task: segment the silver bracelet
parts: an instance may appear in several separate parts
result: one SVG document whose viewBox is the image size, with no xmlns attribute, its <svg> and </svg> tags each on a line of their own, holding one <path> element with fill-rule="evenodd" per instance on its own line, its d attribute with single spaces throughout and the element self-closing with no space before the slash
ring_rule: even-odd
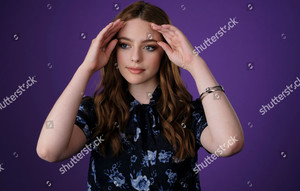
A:
<svg viewBox="0 0 300 191">
<path fill-rule="evenodd" d="M 203 93 L 201 93 L 200 97 L 201 101 L 205 95 L 211 93 L 215 91 L 220 90 L 224 92 L 225 92 L 224 88 L 220 85 L 219 86 L 209 87 L 207 87 Z"/>
</svg>

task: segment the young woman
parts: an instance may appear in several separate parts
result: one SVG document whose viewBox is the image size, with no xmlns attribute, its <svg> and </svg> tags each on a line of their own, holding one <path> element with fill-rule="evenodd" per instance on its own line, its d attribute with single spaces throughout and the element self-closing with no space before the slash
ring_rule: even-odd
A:
<svg viewBox="0 0 300 191">
<path fill-rule="evenodd" d="M 52 121 L 54 127 L 50 129 L 42 128 L 37 147 L 37 154 L 43 159 L 50 162 L 62 161 L 80 152 L 87 145 L 103 139 L 92 147 L 91 152 L 88 180 L 88 190 L 200 190 L 199 176 L 194 170 L 197 165 L 197 151 L 202 146 L 209 152 L 222 157 L 233 155 L 242 149 L 244 142 L 243 132 L 238 118 L 226 96 L 222 87 L 216 81 L 203 59 L 193 53 L 192 45 L 180 30 L 172 25 L 166 13 L 159 8 L 148 3 L 139 1 L 130 5 L 117 15 L 113 22 L 109 23 L 92 41 L 90 48 L 83 62 L 74 75 L 72 79 L 55 104 L 47 117 L 46 121 Z M 190 72 L 195 81 L 201 98 L 194 99 L 186 89 L 180 77 L 180 67 Z M 87 96 L 81 98 L 91 75 L 102 68 L 102 80 L 93 97 Z M 231 145 L 227 143 L 233 136 L 235 140 Z M 218 99 L 213 95 L 217 93 Z"/>
</svg>

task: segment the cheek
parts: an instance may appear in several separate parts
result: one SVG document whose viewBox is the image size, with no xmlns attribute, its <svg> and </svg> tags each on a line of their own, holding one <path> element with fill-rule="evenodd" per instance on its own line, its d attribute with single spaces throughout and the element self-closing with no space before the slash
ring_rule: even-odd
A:
<svg viewBox="0 0 300 191">
<path fill-rule="evenodd" d="M 158 70 L 158 68 L 159 68 L 162 56 L 158 51 L 157 53 L 153 53 L 149 54 L 146 55 L 145 58 L 149 64 L 153 69 Z"/>
<path fill-rule="evenodd" d="M 122 64 L 126 62 L 127 59 L 128 61 L 128 53 L 127 55 L 124 51 L 120 50 L 117 50 L 116 55 L 117 59 L 117 63 L 120 65 L 124 65 Z"/>
<path fill-rule="evenodd" d="M 126 78 L 127 74 L 126 76 L 127 71 L 125 67 L 126 67 L 126 63 L 128 63 L 128 54 L 129 56 L 128 52 L 126 55 L 125 51 L 119 50 L 116 51 L 116 56 L 118 65 L 118 69 L 121 75 L 125 78 Z"/>
</svg>

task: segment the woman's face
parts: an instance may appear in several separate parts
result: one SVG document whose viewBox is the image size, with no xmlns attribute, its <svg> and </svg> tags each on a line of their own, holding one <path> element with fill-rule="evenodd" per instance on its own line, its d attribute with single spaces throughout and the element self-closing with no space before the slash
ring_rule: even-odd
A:
<svg viewBox="0 0 300 191">
<path fill-rule="evenodd" d="M 154 30 L 150 27 L 150 23 L 139 18 L 137 18 L 127 21 L 125 26 L 119 31 L 117 36 L 118 42 L 116 49 L 117 61 L 119 70 L 122 76 L 126 79 L 128 83 L 133 85 L 140 84 L 146 84 L 157 83 L 157 74 L 160 65 L 161 59 L 164 53 L 163 49 L 155 41 L 162 41 L 161 34 Z"/>
</svg>

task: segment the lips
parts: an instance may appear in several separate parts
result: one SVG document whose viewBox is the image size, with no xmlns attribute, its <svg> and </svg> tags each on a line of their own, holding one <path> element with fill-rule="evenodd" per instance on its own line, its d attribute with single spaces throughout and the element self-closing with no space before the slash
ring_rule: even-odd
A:
<svg viewBox="0 0 300 191">
<path fill-rule="evenodd" d="M 135 74 L 139 74 L 145 71 L 144 69 L 140 68 L 133 68 L 129 67 L 127 68 L 131 73 Z"/>
</svg>

